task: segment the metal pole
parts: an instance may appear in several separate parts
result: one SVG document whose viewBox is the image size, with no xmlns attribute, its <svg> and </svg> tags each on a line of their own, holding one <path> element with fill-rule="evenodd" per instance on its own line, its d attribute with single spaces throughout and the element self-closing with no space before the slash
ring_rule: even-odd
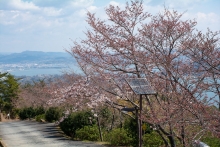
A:
<svg viewBox="0 0 220 147">
<path fill-rule="evenodd" d="M 137 147 L 139 147 L 139 138 L 140 140 L 139 136 L 140 132 L 139 134 L 139 118 L 138 114 L 139 116 L 138 111 L 138 107 L 136 107 L 136 116 L 137 130 Z"/>
<path fill-rule="evenodd" d="M 142 121 L 141 117 L 142 113 L 142 95 L 140 95 L 140 107 L 139 120 L 139 147 L 142 147 Z"/>
</svg>

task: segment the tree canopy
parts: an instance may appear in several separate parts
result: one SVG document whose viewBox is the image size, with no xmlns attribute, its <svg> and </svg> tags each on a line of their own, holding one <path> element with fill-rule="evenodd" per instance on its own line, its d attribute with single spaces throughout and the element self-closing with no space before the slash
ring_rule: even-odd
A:
<svg viewBox="0 0 220 147">
<path fill-rule="evenodd" d="M 188 146 L 193 139 L 197 138 L 205 131 L 210 131 L 216 135 L 220 135 L 219 128 L 219 112 L 211 108 L 212 105 L 218 105 L 217 98 L 220 98 L 220 59 L 219 32 L 213 32 L 209 29 L 204 33 L 196 29 L 196 20 L 182 20 L 183 13 L 179 13 L 174 10 L 165 9 L 154 16 L 144 10 L 143 1 L 135 0 L 126 3 L 125 9 L 111 5 L 106 8 L 107 20 L 102 20 L 95 17 L 95 14 L 87 12 L 87 21 L 90 27 L 86 32 L 86 38 L 79 41 L 75 41 L 73 47 L 69 51 L 77 61 L 82 70 L 100 89 L 113 95 L 112 100 L 107 102 L 112 106 L 119 108 L 130 106 L 139 107 L 139 101 L 129 88 L 124 81 L 125 78 L 146 78 L 158 93 L 157 98 L 146 96 L 146 100 L 144 103 L 144 113 L 142 119 L 156 128 L 167 145 L 176 146 L 177 139 L 184 146 Z M 127 103 L 119 103 L 118 98 L 125 101 Z M 207 92 L 212 92 L 213 97 L 208 96 Z"/>
<path fill-rule="evenodd" d="M 7 73 L 1 73 L 0 71 L 0 102 L 2 107 L 3 105 L 3 108 L 8 109 L 10 109 L 6 111 L 8 111 L 12 108 L 13 104 L 14 101 L 18 98 L 19 86 L 18 80 L 20 79 L 17 79 L 12 75 L 6 72 Z"/>
</svg>

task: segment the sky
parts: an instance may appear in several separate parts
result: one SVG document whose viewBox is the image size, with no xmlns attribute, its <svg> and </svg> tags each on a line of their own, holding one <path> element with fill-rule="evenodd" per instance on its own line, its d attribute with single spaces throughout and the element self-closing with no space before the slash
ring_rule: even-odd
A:
<svg viewBox="0 0 220 147">
<path fill-rule="evenodd" d="M 29 50 L 30 51 L 59 52 L 63 52 L 70 49 L 73 45 L 72 40 L 76 41 L 85 38 L 84 32 L 90 28 L 86 22 L 86 14 L 88 11 L 96 14 L 96 16 L 102 19 L 107 19 L 105 12 L 105 9 L 110 5 L 116 5 L 123 8 L 128 0 L 0 0 L 0 52 L 7 52 L 12 53 L 25 51 Z M 143 0 L 144 4 L 144 10 L 154 15 L 163 11 L 164 6 L 182 13 L 184 12 L 182 19 L 196 19 L 198 23 L 195 28 L 204 32 L 209 28 L 213 31 L 220 31 L 220 0 Z"/>
</svg>

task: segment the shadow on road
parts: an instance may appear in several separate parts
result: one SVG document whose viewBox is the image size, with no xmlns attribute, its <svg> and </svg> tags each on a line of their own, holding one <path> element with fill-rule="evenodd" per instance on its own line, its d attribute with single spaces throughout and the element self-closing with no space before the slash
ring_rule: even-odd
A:
<svg viewBox="0 0 220 147">
<path fill-rule="evenodd" d="M 35 121 L 28 120 L 24 121 L 12 121 L 0 122 L 0 137 L 5 145 L 6 144 L 7 147 L 37 147 L 41 146 L 46 147 L 61 147 L 59 146 L 66 147 L 72 146 L 85 147 L 103 147 L 103 145 L 96 144 L 92 142 L 73 141 L 68 137 L 66 137 L 64 133 L 56 126 L 52 123 L 37 122 Z"/>
<path fill-rule="evenodd" d="M 61 131 L 60 131 L 58 127 L 54 126 L 47 126 L 43 131 L 46 135 L 45 134 L 45 138 L 53 138 L 57 140 L 70 140 L 70 139 L 65 137 L 65 134 Z"/>
</svg>

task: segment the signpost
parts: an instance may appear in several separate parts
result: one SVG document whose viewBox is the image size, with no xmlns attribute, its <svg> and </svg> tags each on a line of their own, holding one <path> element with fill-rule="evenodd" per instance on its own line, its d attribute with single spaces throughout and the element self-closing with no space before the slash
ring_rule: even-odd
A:
<svg viewBox="0 0 220 147">
<path fill-rule="evenodd" d="M 152 88 L 151 86 L 146 79 L 147 78 L 128 78 L 130 79 L 126 79 L 126 80 L 128 84 L 131 88 L 135 94 L 140 95 L 139 113 L 139 115 L 137 110 L 136 116 L 137 114 L 138 116 L 137 115 L 138 132 L 138 138 L 139 142 L 138 146 L 141 147 L 142 147 L 142 121 L 141 117 L 142 113 L 142 96 L 145 95 L 156 95 L 156 93 Z"/>
</svg>

